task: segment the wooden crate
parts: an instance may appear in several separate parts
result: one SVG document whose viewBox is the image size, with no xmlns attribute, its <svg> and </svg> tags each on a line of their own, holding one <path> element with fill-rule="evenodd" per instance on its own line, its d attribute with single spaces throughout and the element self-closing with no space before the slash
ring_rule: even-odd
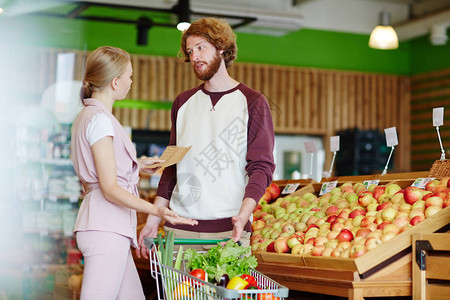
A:
<svg viewBox="0 0 450 300">
<path fill-rule="evenodd" d="M 271 253 L 265 252 L 255 254 L 259 263 L 258 270 L 291 289 L 301 291 L 345 297 L 352 299 L 362 299 L 366 297 L 387 297 L 412 296 L 412 253 L 411 248 L 413 235 L 419 233 L 433 233 L 448 225 L 450 218 L 450 208 L 447 208 L 377 247 L 358 258 L 345 258 L 302 256 L 297 256 L 290 254 Z M 338 182 L 338 187 L 345 182 L 355 183 L 375 179 L 380 179 L 380 186 L 393 182 L 397 183 L 403 188 L 410 186 L 418 178 L 423 178 L 427 177 L 428 172 L 416 172 L 403 174 L 378 177 L 374 176 L 352 176 L 335 178 Z M 319 183 L 312 183 L 296 191 L 290 196 L 300 196 L 308 192 L 318 194 L 324 182 Z"/>
<path fill-rule="evenodd" d="M 417 300 L 434 299 L 432 300 L 446 299 L 450 299 L 450 232 L 444 233 L 434 233 L 430 234 L 420 233 L 413 234 L 413 252 L 414 257 L 412 270 L 413 276 L 413 299 Z"/>
</svg>

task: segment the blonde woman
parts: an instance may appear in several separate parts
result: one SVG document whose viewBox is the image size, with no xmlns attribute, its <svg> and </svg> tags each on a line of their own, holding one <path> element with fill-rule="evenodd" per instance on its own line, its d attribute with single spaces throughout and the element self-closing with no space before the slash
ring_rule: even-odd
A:
<svg viewBox="0 0 450 300">
<path fill-rule="evenodd" d="M 112 47 L 101 47 L 92 52 L 86 61 L 85 76 L 81 92 L 84 106 L 74 122 L 72 129 L 72 158 L 75 170 L 84 187 L 86 194 L 79 211 L 74 229 L 78 246 L 83 254 L 85 263 L 81 295 L 81 300 L 120 299 L 144 299 L 143 289 L 131 254 L 130 245 L 137 248 L 136 228 L 137 224 L 136 211 L 145 212 L 174 224 L 196 225 L 196 221 L 179 216 L 168 208 L 159 207 L 139 198 L 137 187 L 139 176 L 139 164 L 136 157 L 136 151 L 131 141 L 121 125 L 113 115 L 112 110 L 114 102 L 125 98 L 132 83 L 132 67 L 129 54 L 121 49 Z M 153 172 L 151 165 L 160 160 L 148 158 L 142 164 L 147 172 Z"/>
</svg>

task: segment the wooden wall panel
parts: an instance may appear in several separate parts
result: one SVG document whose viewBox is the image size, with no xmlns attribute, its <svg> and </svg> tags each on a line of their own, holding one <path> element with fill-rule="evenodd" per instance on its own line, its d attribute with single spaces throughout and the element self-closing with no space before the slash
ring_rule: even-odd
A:
<svg viewBox="0 0 450 300">
<path fill-rule="evenodd" d="M 396 126 L 400 141 L 396 154 L 396 172 L 410 171 L 410 138 L 409 125 L 401 122 L 409 122 L 410 81 L 409 77 L 356 72 L 243 63 L 234 63 L 230 70 L 230 76 L 265 94 L 271 108 L 275 131 L 279 133 L 290 134 L 320 135 L 328 139 L 338 131 L 353 128 L 364 130 L 378 129 L 382 132 L 384 128 Z M 133 83 L 128 98 L 143 101 L 173 101 L 178 93 L 193 88 L 201 83 L 195 76 L 190 65 L 177 58 L 132 55 L 133 71 Z M 428 76 L 414 78 L 412 102 L 413 141 L 432 140 L 432 137 L 423 132 L 423 121 L 427 119 L 424 113 L 428 108 L 428 100 L 433 98 L 434 104 L 447 105 L 447 96 L 450 92 L 450 71 L 432 75 L 442 81 L 437 83 Z M 121 123 L 137 129 L 170 130 L 170 110 L 140 110 L 133 108 L 114 108 L 114 113 Z M 36 73 L 27 74 L 27 85 L 35 79 L 36 84 L 31 88 L 35 94 L 42 93 L 47 86 L 55 81 L 56 55 L 66 50 L 46 49 L 37 52 L 33 58 L 37 58 Z M 77 61 L 75 71 L 75 79 L 81 79 L 83 64 L 87 53 L 80 51 L 70 51 L 76 53 Z M 425 147 L 422 143 L 413 143 L 414 160 Z M 414 167 L 414 170 L 425 170 L 429 168 L 429 161 Z M 331 154 L 326 148 L 326 165 L 331 164 Z M 449 138 L 450 132 L 443 132 L 444 138 Z M 327 139 L 324 144 L 330 145 Z M 423 89 L 433 91 L 422 92 Z M 443 89 L 441 84 L 447 84 Z"/>
<path fill-rule="evenodd" d="M 439 129 L 444 149 L 447 150 L 446 158 L 450 158 L 450 75 L 450 69 L 417 75 L 412 77 L 411 82 L 411 100 L 410 104 L 411 118 L 411 142 L 412 170 L 425 170 L 430 168 L 434 161 L 440 159 L 441 151 L 436 129 L 433 125 L 432 120 L 432 109 L 438 107 L 444 107 L 444 125 L 439 127 Z"/>
</svg>

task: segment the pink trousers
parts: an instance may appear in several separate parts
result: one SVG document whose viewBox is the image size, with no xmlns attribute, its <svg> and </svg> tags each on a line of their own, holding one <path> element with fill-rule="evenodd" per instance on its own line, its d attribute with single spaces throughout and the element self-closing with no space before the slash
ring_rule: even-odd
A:
<svg viewBox="0 0 450 300">
<path fill-rule="evenodd" d="M 81 291 L 81 300 L 109 300 L 120 299 L 124 300 L 145 299 L 143 290 L 131 252 L 130 245 L 130 238 L 110 232 L 98 231 L 81 231 L 76 233 L 76 238 L 78 247 L 83 254 L 85 266 L 84 265 L 83 279 Z"/>
</svg>

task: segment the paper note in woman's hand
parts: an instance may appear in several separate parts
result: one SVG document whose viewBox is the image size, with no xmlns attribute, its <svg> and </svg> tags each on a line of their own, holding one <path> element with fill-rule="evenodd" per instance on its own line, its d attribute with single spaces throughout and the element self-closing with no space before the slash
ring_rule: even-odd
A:
<svg viewBox="0 0 450 300">
<path fill-rule="evenodd" d="M 152 168 L 162 167 L 166 167 L 177 163 L 183 159 L 186 153 L 190 150 L 191 146 L 187 147 L 169 146 L 168 146 L 163 153 L 160 158 L 160 159 L 165 161 L 151 165 Z"/>
</svg>

